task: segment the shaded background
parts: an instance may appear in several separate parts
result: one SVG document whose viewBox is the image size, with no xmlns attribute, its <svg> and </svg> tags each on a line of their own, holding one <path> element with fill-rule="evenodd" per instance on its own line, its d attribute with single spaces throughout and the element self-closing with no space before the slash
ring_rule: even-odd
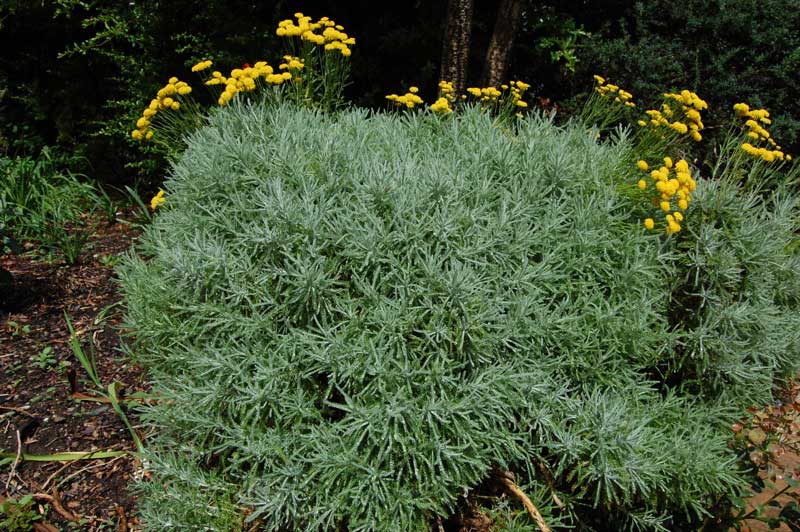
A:
<svg viewBox="0 0 800 532">
<path fill-rule="evenodd" d="M 276 63 L 282 46 L 274 32 L 277 22 L 299 10 L 316 18 L 327 14 L 358 39 L 352 58 L 353 80 L 347 95 L 357 106 L 385 107 L 384 95 L 417 84 L 428 102 L 435 98 L 447 15 L 447 1 L 418 1 L 380 5 L 370 1 L 261 2 L 237 0 L 129 0 L 0 0 L 0 153 L 6 156 L 35 155 L 45 146 L 54 147 L 79 170 L 102 183 L 118 185 L 136 182 L 157 183 L 163 174 L 164 158 L 130 140 L 128 132 L 153 93 L 173 74 L 193 82 L 189 67 L 200 59 L 213 58 L 220 70 L 263 59 Z M 717 0 L 674 2 L 660 0 L 549 2 L 522 0 L 522 15 L 511 54 L 507 78 L 529 81 L 539 104 L 556 105 L 565 117 L 592 87 L 591 74 L 600 73 L 632 92 L 639 102 L 655 101 L 664 90 L 690 88 L 708 100 L 713 110 L 706 120 L 708 149 L 712 149 L 717 124 L 723 123 L 735 101 L 768 107 L 774 118 L 773 134 L 788 151 L 796 153 L 800 143 L 800 80 L 800 0 L 768 0 L 752 2 Z M 475 0 L 467 79 L 470 84 L 479 83 L 500 2 Z"/>
</svg>

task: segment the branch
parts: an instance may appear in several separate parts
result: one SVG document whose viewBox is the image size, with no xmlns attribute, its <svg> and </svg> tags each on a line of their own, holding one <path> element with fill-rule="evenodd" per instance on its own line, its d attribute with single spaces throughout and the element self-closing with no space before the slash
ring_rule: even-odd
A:
<svg viewBox="0 0 800 532">
<path fill-rule="evenodd" d="M 551 532 L 551 530 L 544 520 L 544 519 L 538 509 L 529 498 L 515 483 L 510 477 L 508 472 L 500 472 L 499 479 L 502 484 L 514 495 L 520 500 L 539 527 L 542 532 Z"/>
</svg>

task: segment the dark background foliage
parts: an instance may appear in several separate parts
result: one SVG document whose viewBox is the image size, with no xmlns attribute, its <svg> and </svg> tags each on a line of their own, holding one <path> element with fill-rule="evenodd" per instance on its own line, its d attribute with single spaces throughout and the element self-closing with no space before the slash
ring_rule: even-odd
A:
<svg viewBox="0 0 800 532">
<path fill-rule="evenodd" d="M 83 172 L 104 183 L 121 184 L 140 178 L 157 182 L 164 159 L 157 153 L 146 153 L 128 138 L 130 127 L 155 90 L 172 74 L 191 80 L 190 65 L 209 56 L 223 69 L 264 58 L 275 63 L 281 46 L 273 32 L 278 21 L 300 10 L 313 16 L 329 15 L 359 39 L 353 59 L 353 83 L 347 91 L 355 104 L 377 107 L 384 105 L 384 95 L 414 84 L 430 99 L 436 90 L 447 2 L 428 0 L 380 5 L 370 1 L 326 0 L 258 2 L 243 0 L 171 0 L 54 0 L 34 1 L 0 0 L 0 149 L 8 155 L 35 155 L 43 146 L 55 146 L 68 153 L 86 156 Z M 523 18 L 512 54 L 508 77 L 531 81 L 537 95 L 569 111 L 591 87 L 591 73 L 601 73 L 642 98 L 655 98 L 666 89 L 689 88 L 698 91 L 717 111 L 706 119 L 709 127 L 729 113 L 731 104 L 742 100 L 767 107 L 776 119 L 773 133 L 792 152 L 800 137 L 800 82 L 796 75 L 800 62 L 800 4 L 797 0 L 766 0 L 758 3 L 723 0 L 691 0 L 686 2 L 605 0 L 570 2 L 524 0 Z M 468 76 L 471 83 L 478 83 L 499 3 L 476 0 Z M 560 50 L 577 60 L 576 64 L 552 54 Z M 588 37 L 577 34 L 582 29 L 592 34 Z M 713 128 L 706 133 L 713 140 Z"/>
</svg>

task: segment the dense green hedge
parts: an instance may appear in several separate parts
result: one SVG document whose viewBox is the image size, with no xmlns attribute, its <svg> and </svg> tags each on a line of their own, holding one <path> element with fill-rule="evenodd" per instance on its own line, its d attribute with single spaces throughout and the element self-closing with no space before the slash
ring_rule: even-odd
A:
<svg viewBox="0 0 800 532">
<path fill-rule="evenodd" d="M 577 13 L 595 33 L 578 52 L 581 60 L 577 75 L 581 83 L 595 73 L 609 76 L 644 101 L 658 100 L 663 89 L 690 88 L 708 100 L 714 112 L 705 122 L 718 128 L 727 121 L 734 103 L 744 101 L 769 110 L 774 119 L 773 134 L 792 154 L 800 150 L 800 79 L 796 74 L 800 68 L 800 10 L 795 0 L 769 0 L 755 3 L 730 0 L 693 0 L 682 2 L 663 0 L 641 0 L 618 14 L 618 20 L 601 19 L 587 20 Z M 712 129 L 706 136 L 719 140 Z"/>
<path fill-rule="evenodd" d="M 356 109 L 336 115 L 238 101 L 213 115 L 209 125 L 193 135 L 166 183 L 167 201 L 139 245 L 142 258 L 130 254 L 119 272 L 128 307 L 127 324 L 135 338 L 131 353 L 148 370 L 160 400 L 147 407 L 145 419 L 159 428 L 144 458 L 153 480 L 140 485 L 142 517 L 151 530 L 238 530 L 246 514 L 268 529 L 421 530 L 455 510 L 460 498 L 497 467 L 512 469 L 552 526 L 693 529 L 724 514 L 750 478 L 737 464 L 743 450 L 729 446 L 730 426 L 747 405 L 768 401 L 772 383 L 800 366 L 800 262 L 795 251 L 798 197 L 779 187 L 775 194 L 744 193 L 732 180 L 700 181 L 682 233 L 669 237 L 643 229 L 634 147 L 626 138 L 600 142 L 579 123 L 560 128 L 535 113 L 510 131 L 476 109 L 443 119 L 427 114 L 372 114 Z M 553 506 L 553 488 L 566 506 Z"/>
</svg>

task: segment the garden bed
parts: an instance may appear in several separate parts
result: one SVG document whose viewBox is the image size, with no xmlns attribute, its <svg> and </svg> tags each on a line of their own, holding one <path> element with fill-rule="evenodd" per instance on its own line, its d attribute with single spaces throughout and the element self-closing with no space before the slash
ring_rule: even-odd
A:
<svg viewBox="0 0 800 532">
<path fill-rule="evenodd" d="M 78 265 L 70 266 L 41 260 L 30 254 L 1 257 L 0 266 L 11 272 L 14 278 L 13 288 L 2 296 L 0 313 L 0 450 L 16 453 L 18 432 L 24 453 L 33 455 L 102 450 L 135 451 L 131 435 L 109 403 L 72 398 L 73 391 L 95 396 L 83 368 L 70 349 L 70 335 L 64 314 L 68 313 L 84 346 L 91 340 L 96 348 L 98 376 L 103 383 L 122 382 L 127 393 L 142 389 L 143 380 L 139 369 L 128 361 L 119 351 L 120 339 L 116 328 L 122 315 L 113 270 L 116 254 L 126 251 L 138 233 L 125 224 L 108 225 L 97 220 L 90 242 Z M 80 530 L 108 530 L 134 523 L 134 500 L 127 488 L 136 467 L 133 456 L 128 453 L 106 459 L 92 459 L 69 462 L 19 460 L 11 470 L 7 464 L 0 471 L 0 493 L 5 498 L 18 498 L 27 494 L 44 494 L 55 499 L 38 496 L 35 513 L 44 512 L 41 523 L 52 523 L 58 529 L 67 529 L 70 515 Z M 77 384 L 78 390 L 72 389 L 71 381 Z"/>
</svg>

